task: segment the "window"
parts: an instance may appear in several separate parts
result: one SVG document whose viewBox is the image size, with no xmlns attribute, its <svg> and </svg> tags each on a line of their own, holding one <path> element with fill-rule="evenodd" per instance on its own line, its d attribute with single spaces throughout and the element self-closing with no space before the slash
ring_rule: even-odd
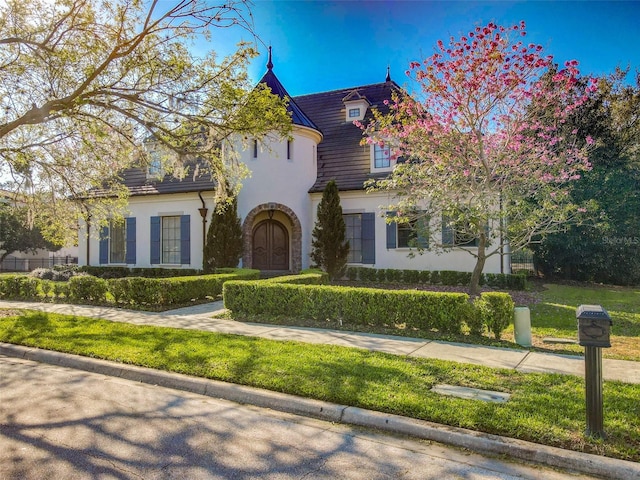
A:
<svg viewBox="0 0 640 480">
<path fill-rule="evenodd" d="M 126 230 L 124 222 L 117 222 L 111 221 L 109 228 L 109 263 L 126 263 Z"/>
<path fill-rule="evenodd" d="M 109 225 L 101 227 L 99 243 L 99 264 L 124 264 L 136 264 L 136 221 L 135 217 L 128 217 L 119 222 L 111 221 Z"/>
<path fill-rule="evenodd" d="M 416 221 L 409 222 L 401 223 L 396 223 L 397 231 L 397 248 L 408 248 L 412 246 L 416 246 L 417 234 L 415 227 L 416 227 Z"/>
<path fill-rule="evenodd" d="M 346 226 L 346 232 L 345 239 L 349 241 L 349 252 L 347 260 L 348 263 L 362 263 L 362 221 L 361 214 L 345 214 L 343 216 Z"/>
<path fill-rule="evenodd" d="M 180 216 L 168 216 L 162 218 L 161 243 L 161 250 L 162 254 L 161 259 L 163 264 L 180 264 Z"/>
<path fill-rule="evenodd" d="M 462 247 L 477 247 L 479 242 L 478 234 L 474 230 L 471 224 L 467 222 L 457 221 L 459 222 L 454 221 L 449 217 L 443 214 L 442 225 L 442 242 L 443 246 Z M 487 226 L 485 230 L 487 238 L 489 234 L 489 230 Z"/>
<path fill-rule="evenodd" d="M 150 264 L 171 264 L 175 265 L 191 263 L 190 252 L 191 245 L 190 240 L 190 215 L 180 215 L 171 214 L 163 216 L 151 216 L 150 221 Z"/>
<path fill-rule="evenodd" d="M 253 158 L 257 158 L 258 156 L 258 142 L 259 141 L 255 140 L 253 142 Z"/>
<path fill-rule="evenodd" d="M 287 159 L 290 160 L 292 159 L 293 147 L 293 141 L 291 140 L 287 140 Z"/>
<path fill-rule="evenodd" d="M 163 173 L 162 165 L 162 161 L 161 157 L 160 152 L 156 151 L 150 151 L 150 160 L 148 168 L 148 177 L 161 177 Z"/>
<path fill-rule="evenodd" d="M 391 168 L 391 158 L 390 151 L 389 147 L 385 146 L 381 147 L 380 145 L 376 144 L 374 146 L 374 168 Z"/>
<path fill-rule="evenodd" d="M 419 218 L 405 222 L 390 221 L 387 225 L 387 249 L 404 248 L 420 248 L 425 249 L 429 247 L 428 239 L 429 235 L 428 228 L 428 221 L 424 216 Z M 387 216 L 395 216 L 397 212 L 387 212 Z"/>
<path fill-rule="evenodd" d="M 350 108 L 348 114 L 350 119 L 351 118 L 356 118 L 360 117 L 360 108 Z"/>
<path fill-rule="evenodd" d="M 350 248 L 347 263 L 375 264 L 375 215 L 372 211 L 365 213 L 342 214 L 346 225 L 345 239 L 349 241 Z"/>
</svg>

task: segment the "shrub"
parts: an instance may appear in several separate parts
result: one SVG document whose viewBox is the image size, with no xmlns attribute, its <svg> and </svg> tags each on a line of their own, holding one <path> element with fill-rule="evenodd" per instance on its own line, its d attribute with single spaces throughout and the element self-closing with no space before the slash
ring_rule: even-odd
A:
<svg viewBox="0 0 640 480">
<path fill-rule="evenodd" d="M 37 278 L 43 280 L 52 280 L 54 276 L 55 272 L 54 270 L 45 268 L 37 268 L 32 271 L 31 271 L 29 275 L 34 278 Z"/>
<path fill-rule="evenodd" d="M 432 271 L 431 273 L 430 271 L 429 282 L 429 283 L 435 285 L 440 283 L 441 279 L 441 277 L 440 272 L 436 271 Z"/>
<path fill-rule="evenodd" d="M 359 276 L 361 281 L 366 282 L 373 282 L 377 280 L 377 269 L 372 268 L 362 267 L 359 271 Z"/>
<path fill-rule="evenodd" d="M 102 303 L 106 301 L 106 294 L 108 290 L 107 282 L 103 279 L 87 275 L 78 275 L 69 279 L 69 297 L 75 301 L 85 301 Z"/>
<path fill-rule="evenodd" d="M 351 281 L 353 281 L 357 280 L 358 276 L 358 269 L 355 267 L 348 267 L 346 273 L 347 278 Z"/>
<path fill-rule="evenodd" d="M 45 298 L 45 300 L 48 299 L 50 293 L 52 292 L 53 288 L 53 283 L 49 280 L 41 280 L 40 283 L 40 287 L 43 294 Z"/>
<path fill-rule="evenodd" d="M 478 308 L 471 304 L 469 304 L 469 307 L 465 321 L 469 329 L 469 334 L 476 336 L 481 336 L 484 334 L 486 326 L 485 323 L 485 318 L 480 312 Z"/>
<path fill-rule="evenodd" d="M 317 207 L 316 220 L 312 233 L 312 242 L 311 259 L 324 270 L 328 273 L 332 280 L 340 279 L 344 276 L 347 265 L 347 259 L 350 247 L 349 243 L 346 239 L 346 226 L 340 201 L 338 187 L 335 180 L 330 180 L 324 189 L 322 198 Z"/>
<path fill-rule="evenodd" d="M 226 281 L 245 278 L 250 279 L 257 279 L 259 275 L 259 270 L 241 269 L 224 269 L 227 273 L 218 273 L 209 275 L 162 278 L 128 277 L 108 280 L 108 288 L 117 303 L 140 305 L 171 305 L 185 303 L 195 300 L 201 300 L 222 294 L 222 286 Z"/>
<path fill-rule="evenodd" d="M 53 293 L 55 298 L 59 299 L 63 296 L 68 297 L 69 295 L 69 287 L 68 283 L 60 283 L 56 282 L 53 286 Z"/>
<path fill-rule="evenodd" d="M 243 246 L 242 241 L 242 229 L 240 219 L 237 213 L 237 198 L 234 197 L 230 203 L 224 205 L 224 209 L 217 205 L 212 215 L 206 238 L 204 250 L 204 271 L 207 273 L 213 273 L 218 267 L 236 267 L 242 255 Z"/>
<path fill-rule="evenodd" d="M 326 285 L 329 281 L 329 273 L 314 269 L 310 269 L 301 272 L 300 274 L 275 277 L 263 280 L 264 282 L 277 283 L 317 285 Z"/>
<path fill-rule="evenodd" d="M 412 284 L 416 284 L 420 283 L 420 274 L 421 272 L 417 270 L 403 270 L 402 273 L 402 281 L 403 283 Z"/>
<path fill-rule="evenodd" d="M 402 272 L 401 270 L 393 269 L 386 269 L 386 278 L 388 282 L 396 283 L 400 282 L 400 281 L 402 277 Z"/>
<path fill-rule="evenodd" d="M 514 303 L 511 297 L 508 293 L 500 292 L 484 292 L 476 299 L 474 303 L 483 322 L 487 327 L 489 331 L 493 333 L 496 339 L 500 339 L 502 331 L 509 325 L 513 317 L 514 307 Z"/>
<path fill-rule="evenodd" d="M 443 332 L 458 333 L 462 330 L 462 323 L 469 313 L 468 295 L 460 293 L 429 292 L 410 290 L 389 290 L 366 288 L 280 284 L 275 282 L 253 281 L 244 282 L 230 281 L 223 286 L 225 307 L 237 313 L 251 315 L 281 315 L 284 311 L 288 316 L 315 319 L 328 319 L 337 320 L 347 324 L 359 324 L 390 325 L 404 323 L 408 327 L 426 330 L 435 328 Z"/>
<path fill-rule="evenodd" d="M 431 276 L 431 272 L 427 270 L 423 271 L 419 271 L 419 279 L 420 283 L 427 284 L 430 282 Z"/>
<path fill-rule="evenodd" d="M 28 299 L 37 297 L 39 280 L 25 275 L 9 275 L 0 277 L 0 296 L 7 298 L 23 298 Z"/>
<path fill-rule="evenodd" d="M 440 272 L 440 279 L 442 284 L 444 285 L 453 286 L 458 285 L 458 272 L 454 271 L 453 271 L 444 270 Z"/>
</svg>

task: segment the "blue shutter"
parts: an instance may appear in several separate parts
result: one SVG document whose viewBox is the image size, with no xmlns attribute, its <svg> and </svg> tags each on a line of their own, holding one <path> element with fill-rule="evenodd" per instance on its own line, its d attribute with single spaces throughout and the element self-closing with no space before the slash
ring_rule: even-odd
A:
<svg viewBox="0 0 640 480">
<path fill-rule="evenodd" d="M 442 220 L 442 246 L 454 246 L 454 232 L 452 226 L 448 225 L 451 220 L 448 216 L 443 215 Z"/>
<path fill-rule="evenodd" d="M 126 226 L 126 257 L 125 262 L 128 264 L 136 264 L 136 221 L 135 217 L 125 218 Z"/>
<path fill-rule="evenodd" d="M 386 249 L 395 249 L 397 246 L 397 224 L 394 220 L 390 222 L 386 223 Z M 390 212 L 386 212 L 387 217 L 395 217 L 398 212 L 392 211 L 388 211 Z"/>
<path fill-rule="evenodd" d="M 161 221 L 161 217 L 155 216 L 150 218 L 150 264 L 160 264 L 160 253 Z"/>
<path fill-rule="evenodd" d="M 375 213 L 363 213 L 361 216 L 362 256 L 362 264 L 375 264 Z"/>
<path fill-rule="evenodd" d="M 182 215 L 180 223 L 180 237 L 181 259 L 181 264 L 191 264 L 190 255 L 190 215 Z"/>
<path fill-rule="evenodd" d="M 106 225 L 100 228 L 99 243 L 99 264 L 109 264 L 109 245 L 108 241 L 109 233 L 109 229 Z"/>
</svg>

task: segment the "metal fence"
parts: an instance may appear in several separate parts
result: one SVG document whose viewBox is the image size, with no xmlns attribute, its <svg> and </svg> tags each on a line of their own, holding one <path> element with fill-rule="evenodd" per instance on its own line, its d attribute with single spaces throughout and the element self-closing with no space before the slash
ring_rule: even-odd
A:
<svg viewBox="0 0 640 480">
<path fill-rule="evenodd" d="M 536 275 L 536 268 L 534 262 L 533 252 L 526 250 L 521 250 L 511 254 L 511 269 L 512 273 L 525 273 L 529 275 Z"/>
<path fill-rule="evenodd" d="M 8 256 L 0 265 L 0 271 L 11 272 L 28 272 L 38 268 L 51 268 L 55 265 L 78 264 L 78 257 L 65 256 L 44 258 L 19 258 Z"/>
</svg>

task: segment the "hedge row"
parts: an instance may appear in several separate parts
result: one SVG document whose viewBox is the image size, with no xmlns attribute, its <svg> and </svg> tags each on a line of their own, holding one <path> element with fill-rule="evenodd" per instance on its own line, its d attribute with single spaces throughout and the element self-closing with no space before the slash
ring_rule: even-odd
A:
<svg viewBox="0 0 640 480">
<path fill-rule="evenodd" d="M 316 269 L 309 269 L 303 271 L 299 274 L 290 275 L 275 277 L 263 280 L 263 282 L 269 283 L 288 284 L 324 285 L 329 284 L 329 277 L 327 273 Z"/>
<path fill-rule="evenodd" d="M 472 273 L 468 272 L 450 271 L 446 270 L 440 271 L 380 269 L 362 267 L 349 267 L 345 275 L 349 280 L 362 282 L 391 283 L 446 285 L 450 286 L 463 285 L 469 285 Z M 488 274 L 481 275 L 480 284 L 498 288 L 517 290 L 524 290 L 526 286 L 526 275 L 520 274 Z"/>
<path fill-rule="evenodd" d="M 56 282 L 20 275 L 0 276 L 0 298 L 13 299 L 37 299 L 48 298 L 52 295 L 54 299 L 66 298 L 75 302 L 104 303 L 110 300 L 118 304 L 131 305 L 152 305 L 169 306 L 221 295 L 224 282 L 231 280 L 253 280 L 259 278 L 259 271 L 246 269 L 229 269 L 222 273 L 209 275 L 165 278 L 126 277 L 107 280 L 85 274 L 72 277 L 68 282 Z"/>
<path fill-rule="evenodd" d="M 203 271 L 196 269 L 179 269 L 157 268 L 136 268 L 109 266 L 81 266 L 79 270 L 95 277 L 106 279 L 131 277 L 162 278 L 193 276 L 202 275 Z"/>
<path fill-rule="evenodd" d="M 514 304 L 509 294 L 497 292 L 485 293 L 474 303 L 469 303 L 469 295 L 462 293 L 449 293 L 408 290 L 394 290 L 316 285 L 298 285 L 287 283 L 277 283 L 277 279 L 267 282 L 263 281 L 225 282 L 223 289 L 224 306 L 239 315 L 282 315 L 285 311 L 287 316 L 315 320 L 329 320 L 338 321 L 343 325 L 371 325 L 391 327 L 402 324 L 407 328 L 426 331 L 434 329 L 447 333 L 461 333 L 465 323 L 473 334 L 483 334 L 485 326 L 490 326 L 497 338 L 512 318 Z"/>
</svg>

